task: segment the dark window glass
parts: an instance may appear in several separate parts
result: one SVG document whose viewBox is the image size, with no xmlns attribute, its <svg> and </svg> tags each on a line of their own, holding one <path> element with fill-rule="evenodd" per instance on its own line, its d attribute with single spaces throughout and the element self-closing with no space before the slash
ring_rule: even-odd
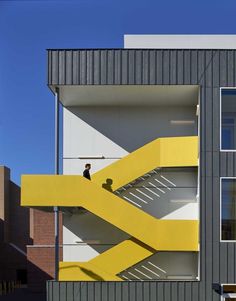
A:
<svg viewBox="0 0 236 301">
<path fill-rule="evenodd" d="M 221 211 L 221 235 L 222 240 L 236 240 L 236 179 L 222 179 L 222 190 Z"/>
<path fill-rule="evenodd" d="M 221 121 L 222 125 L 221 134 L 222 139 L 221 140 L 221 148 L 227 150 L 235 150 L 236 148 L 236 89 L 222 89 L 221 102 L 221 114 L 222 112 Z"/>
</svg>

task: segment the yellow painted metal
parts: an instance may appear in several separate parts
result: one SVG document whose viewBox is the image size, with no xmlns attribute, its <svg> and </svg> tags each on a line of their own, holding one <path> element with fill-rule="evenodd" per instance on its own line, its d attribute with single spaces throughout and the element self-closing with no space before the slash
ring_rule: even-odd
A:
<svg viewBox="0 0 236 301">
<path fill-rule="evenodd" d="M 198 247 L 198 220 L 159 220 L 141 210 L 112 193 L 106 190 L 101 188 L 96 184 L 88 180 L 81 176 L 65 175 L 36 175 L 30 176 L 24 175 L 22 178 L 22 192 L 21 201 L 23 206 L 42 206 L 77 207 L 81 206 L 134 237 L 153 248 L 160 250 L 187 250 L 196 251 Z"/>
<path fill-rule="evenodd" d="M 97 280 L 104 281 L 122 281 L 122 278 L 115 276 L 120 272 L 148 257 L 154 254 L 156 251 L 135 240 L 136 239 L 130 239 L 124 241 L 92 259 L 87 262 L 60 262 L 60 266 L 59 281 L 76 281 L 80 280 L 87 281 L 92 281 Z"/>
<path fill-rule="evenodd" d="M 184 167 L 198 166 L 198 136 L 188 136 L 186 137 L 181 137 L 159 138 L 147 144 L 110 165 L 92 175 L 92 181 L 102 186 L 105 184 L 107 179 L 111 179 L 113 183 L 111 187 L 113 191 L 129 183 L 152 170 L 159 167 Z"/>
<path fill-rule="evenodd" d="M 198 162 L 197 143 L 197 137 L 176 137 L 174 138 L 160 138 L 146 145 L 113 164 L 94 174 L 91 181 L 79 176 L 23 175 L 22 180 L 21 202 L 23 206 L 37 207 L 46 206 L 74 207 L 82 206 L 132 236 L 132 240 L 127 240 L 101 254 L 88 262 L 81 263 L 77 262 L 60 262 L 60 280 L 121 280 L 116 274 L 149 256 L 155 251 L 198 251 L 198 220 L 158 220 L 144 212 L 110 192 L 100 187 L 106 187 L 107 179 L 112 179 L 111 189 L 115 190 L 148 172 L 158 167 L 174 167 L 197 166 Z"/>
</svg>

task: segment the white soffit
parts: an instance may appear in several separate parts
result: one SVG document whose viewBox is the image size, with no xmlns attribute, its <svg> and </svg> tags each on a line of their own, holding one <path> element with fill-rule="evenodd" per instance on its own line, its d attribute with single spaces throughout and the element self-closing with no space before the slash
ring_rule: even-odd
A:
<svg viewBox="0 0 236 301">
<path fill-rule="evenodd" d="M 124 48 L 129 48 L 152 49 L 236 49 L 236 35 L 147 35 L 132 35 L 126 34 L 128 35 L 124 35 Z"/>
<path fill-rule="evenodd" d="M 72 106 L 144 106 L 148 105 L 153 106 L 180 106 L 178 105 L 188 106 L 197 105 L 198 101 L 199 86 L 195 85 L 104 85 L 93 85 L 81 86 L 65 85 L 63 86 L 58 86 L 59 90 L 60 100 L 65 107 Z"/>
</svg>

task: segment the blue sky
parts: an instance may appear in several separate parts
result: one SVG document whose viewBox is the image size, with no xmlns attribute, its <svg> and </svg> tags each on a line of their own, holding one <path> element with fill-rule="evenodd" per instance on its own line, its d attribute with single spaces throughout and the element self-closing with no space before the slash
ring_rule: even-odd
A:
<svg viewBox="0 0 236 301">
<path fill-rule="evenodd" d="M 48 1 L 44 0 L 40 1 L 0 1 L 0 165 L 5 165 L 12 169 L 12 180 L 20 184 L 20 175 L 26 173 L 54 173 L 54 99 L 46 84 L 47 67 L 46 62 L 46 48 L 106 48 L 123 47 L 123 35 L 127 33 L 132 34 L 205 34 L 236 34 L 235 16 L 236 10 L 236 0 L 219 1 L 197 0 L 199 1 L 181 0 L 152 1 L 146 0 L 116 0 Z"/>
</svg>

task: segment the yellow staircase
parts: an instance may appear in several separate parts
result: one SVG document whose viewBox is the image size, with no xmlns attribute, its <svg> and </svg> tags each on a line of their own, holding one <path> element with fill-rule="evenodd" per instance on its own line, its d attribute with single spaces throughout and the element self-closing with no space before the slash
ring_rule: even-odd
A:
<svg viewBox="0 0 236 301">
<path fill-rule="evenodd" d="M 175 137 L 161 138 L 154 140 L 110 165 L 92 175 L 92 181 L 102 186 L 106 181 L 106 179 L 111 179 L 113 183 L 112 186 L 112 190 L 114 191 L 123 186 L 131 182 L 149 172 L 159 167 L 185 167 L 198 166 L 198 136 L 189 136 L 185 137 Z"/>
<path fill-rule="evenodd" d="M 132 236 L 131 240 L 126 240 L 91 260 L 83 263 L 75 262 L 60 262 L 60 280 L 123 280 L 115 275 L 158 251 L 198 251 L 198 220 L 160 220 L 151 216 L 112 193 L 102 188 L 107 179 L 112 179 L 112 190 L 115 190 L 136 179 L 146 173 L 158 167 L 198 166 L 197 137 L 177 137 L 175 138 L 164 138 L 158 139 L 148 144 L 95 174 L 90 181 L 80 176 L 62 175 L 58 176 L 46 175 L 22 175 L 22 194 L 21 201 L 23 206 L 38 207 L 58 206 L 63 207 L 83 207 Z"/>
</svg>

